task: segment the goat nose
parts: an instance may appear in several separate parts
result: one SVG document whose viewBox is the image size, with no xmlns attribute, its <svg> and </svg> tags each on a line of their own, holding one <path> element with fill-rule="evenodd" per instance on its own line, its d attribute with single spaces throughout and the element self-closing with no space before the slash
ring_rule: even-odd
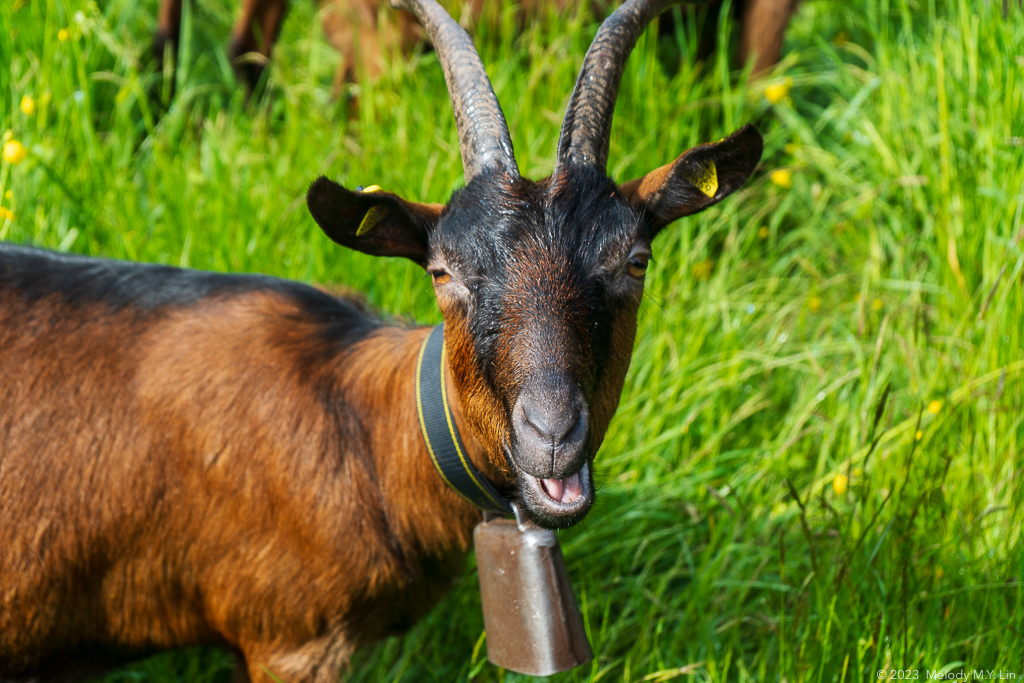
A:
<svg viewBox="0 0 1024 683">
<path fill-rule="evenodd" d="M 532 475 L 545 478 L 552 477 L 559 478 L 573 474 L 582 465 L 583 449 L 589 427 L 587 406 L 580 391 L 575 386 L 559 383 L 554 386 L 546 384 L 522 390 L 513 410 L 513 424 L 516 446 L 514 455 L 518 466 Z"/>
<path fill-rule="evenodd" d="M 523 401 L 522 406 L 522 417 L 526 427 L 536 432 L 536 436 L 544 443 L 556 448 L 563 443 L 567 434 L 579 423 L 580 411 L 575 405 L 561 406 L 544 405 L 534 401 Z"/>
</svg>

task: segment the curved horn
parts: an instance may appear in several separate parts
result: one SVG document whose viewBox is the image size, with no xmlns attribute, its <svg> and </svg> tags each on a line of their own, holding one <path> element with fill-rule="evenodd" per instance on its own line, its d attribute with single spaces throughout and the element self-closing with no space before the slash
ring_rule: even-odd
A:
<svg viewBox="0 0 1024 683">
<path fill-rule="evenodd" d="M 555 175 L 563 165 L 592 165 L 602 173 L 606 172 L 609 141 L 613 112 L 625 63 L 639 37 L 653 18 L 668 6 L 682 0 L 628 0 L 603 22 L 587 52 L 568 105 L 561 130 L 555 166 Z"/>
<path fill-rule="evenodd" d="M 474 45 L 466 33 L 435 0 L 391 0 L 392 7 L 409 10 L 415 14 L 427 32 L 441 63 L 452 103 L 458 134 L 466 184 L 487 168 L 496 167 L 512 177 L 520 177 L 507 125 L 499 104 Z"/>
</svg>

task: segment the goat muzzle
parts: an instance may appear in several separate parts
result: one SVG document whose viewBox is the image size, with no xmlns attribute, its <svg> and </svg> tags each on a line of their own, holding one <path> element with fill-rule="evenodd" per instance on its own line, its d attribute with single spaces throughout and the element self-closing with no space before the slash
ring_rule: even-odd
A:
<svg viewBox="0 0 1024 683">
<path fill-rule="evenodd" d="M 519 469 L 538 478 L 560 480 L 578 473 L 586 458 L 586 443 L 590 424 L 588 407 L 582 393 L 577 386 L 565 378 L 557 378 L 554 382 L 550 381 L 531 384 L 519 394 L 512 411 L 513 457 Z"/>
</svg>

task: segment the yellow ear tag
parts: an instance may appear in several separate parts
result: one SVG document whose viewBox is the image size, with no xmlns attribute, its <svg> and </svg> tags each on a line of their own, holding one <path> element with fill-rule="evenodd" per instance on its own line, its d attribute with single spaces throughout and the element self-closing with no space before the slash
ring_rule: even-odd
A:
<svg viewBox="0 0 1024 683">
<path fill-rule="evenodd" d="M 379 192 L 383 189 L 378 185 L 372 185 L 363 188 L 361 193 L 368 193 Z"/>
<path fill-rule="evenodd" d="M 376 205 L 369 209 L 362 220 L 355 236 L 360 236 L 374 228 L 383 218 L 387 211 L 387 207 L 382 205 Z"/>
<path fill-rule="evenodd" d="M 707 160 L 702 169 L 690 174 L 687 180 L 696 187 L 709 198 L 714 197 L 719 187 L 717 172 L 715 164 L 712 160 Z"/>
</svg>

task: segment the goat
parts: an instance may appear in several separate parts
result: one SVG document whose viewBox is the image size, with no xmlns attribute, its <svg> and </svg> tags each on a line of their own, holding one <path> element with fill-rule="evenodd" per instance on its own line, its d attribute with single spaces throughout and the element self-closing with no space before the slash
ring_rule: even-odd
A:
<svg viewBox="0 0 1024 683">
<path fill-rule="evenodd" d="M 420 433 L 414 387 L 418 355 L 431 329 L 386 324 L 356 304 L 301 284 L 263 276 L 218 274 L 65 255 L 6 244 L 0 253 L 0 552 L 0 680 L 67 681 L 153 651 L 193 644 L 221 645 L 238 654 L 237 681 L 255 680 L 333 681 L 355 648 L 407 629 L 435 604 L 463 565 L 480 512 L 437 477 Z M 749 124 L 720 142 L 698 146 L 636 180 L 617 185 L 606 173 L 612 113 L 625 61 L 646 24 L 673 0 L 629 0 L 604 22 L 589 49 L 568 105 L 551 176 L 536 182 L 520 176 L 503 114 L 470 38 L 434 0 L 398 0 L 422 21 L 438 53 L 454 109 L 466 182 L 444 206 L 412 202 L 385 191 L 351 191 L 321 176 L 308 188 L 306 205 L 331 240 L 369 255 L 406 257 L 428 270 L 444 321 L 443 386 L 470 461 L 504 495 L 543 527 L 565 527 L 580 521 L 594 503 L 593 462 L 618 403 L 631 355 L 652 240 L 668 223 L 716 204 L 741 186 L 759 163 L 763 140 Z"/>
<path fill-rule="evenodd" d="M 394 13 L 394 20 L 379 21 L 380 0 L 320 0 L 323 10 L 324 33 L 342 58 L 334 78 L 334 91 L 336 96 L 345 82 L 355 80 L 358 61 L 371 79 L 378 77 L 383 69 L 385 53 L 397 51 L 409 56 L 424 37 L 412 13 L 404 11 Z M 258 84 L 287 12 L 288 0 L 243 0 L 240 15 L 232 31 L 229 56 L 239 76 L 252 91 Z M 733 4 L 739 24 L 740 37 L 737 58 L 742 65 L 753 58 L 753 74 L 763 73 L 778 62 L 786 29 L 799 0 L 738 0 Z M 175 50 L 180 30 L 181 0 L 161 0 L 154 52 L 161 67 L 166 49 Z M 546 5 L 560 13 L 564 13 L 570 5 L 569 0 L 519 0 L 520 22 L 539 15 Z M 716 21 L 707 21 L 698 52 L 705 59 L 712 51 L 716 34 Z M 484 0 L 468 0 L 470 22 L 475 24 L 484 13 Z M 717 16 L 721 8 L 721 0 L 710 2 L 712 16 Z M 607 10 L 607 3 L 596 1 L 591 3 L 599 14 Z M 674 25 L 666 21 L 664 30 L 674 30 Z"/>
<path fill-rule="evenodd" d="M 371 80 L 379 77 L 384 65 L 385 54 L 396 51 L 408 56 L 425 37 L 412 12 L 398 10 L 380 22 L 381 0 L 319 0 L 322 9 L 324 32 L 328 40 L 342 57 L 334 77 L 334 92 L 337 97 L 344 83 L 355 81 L 359 64 Z M 239 17 L 233 28 L 228 54 L 238 76 L 251 91 L 258 86 L 288 10 L 288 0 L 242 0 Z M 162 70 L 166 49 L 175 52 L 180 32 L 182 0 L 161 0 L 153 49 L 158 63 L 158 70 Z M 518 4 L 522 16 L 538 16 L 542 4 L 547 1 L 561 12 L 565 10 L 568 0 L 521 0 Z M 484 0 L 469 0 L 469 15 L 474 23 L 484 12 Z"/>
</svg>

